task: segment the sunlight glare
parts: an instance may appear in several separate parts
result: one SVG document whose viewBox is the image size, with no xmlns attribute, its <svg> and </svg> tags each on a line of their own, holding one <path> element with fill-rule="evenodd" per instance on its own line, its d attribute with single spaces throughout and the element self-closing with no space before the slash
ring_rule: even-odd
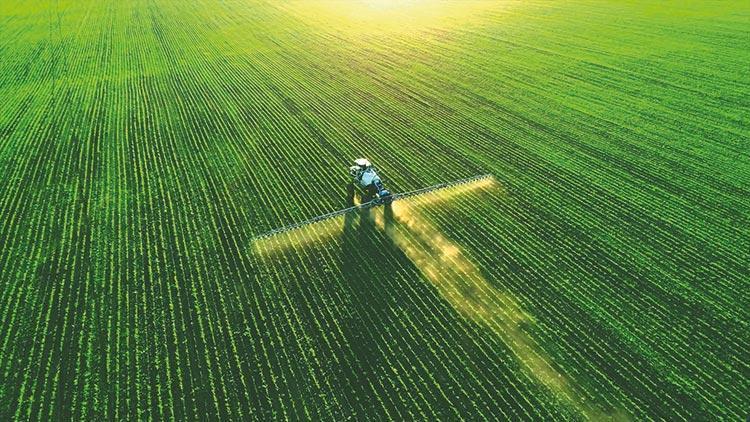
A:
<svg viewBox="0 0 750 422">
<path fill-rule="evenodd" d="M 296 1 L 285 4 L 284 9 L 288 12 L 309 23 L 347 33 L 361 34 L 374 33 L 402 33 L 434 28 L 444 29 L 459 26 L 468 26 L 476 22 L 483 12 L 505 6 L 506 2 L 501 2 L 474 0 L 458 1 L 432 0 L 354 0 L 348 1 L 328 0 L 318 1 Z"/>
</svg>

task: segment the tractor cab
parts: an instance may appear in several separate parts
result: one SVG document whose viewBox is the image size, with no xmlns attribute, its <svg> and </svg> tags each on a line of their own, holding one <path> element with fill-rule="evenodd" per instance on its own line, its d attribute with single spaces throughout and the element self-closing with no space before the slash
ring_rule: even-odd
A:
<svg viewBox="0 0 750 422">
<path fill-rule="evenodd" d="M 391 194 L 384 186 L 374 167 L 372 165 L 369 160 L 362 158 L 354 160 L 354 164 L 350 167 L 349 172 L 352 178 L 353 184 L 359 187 L 364 193 L 363 203 L 375 199 L 386 200 Z"/>
</svg>

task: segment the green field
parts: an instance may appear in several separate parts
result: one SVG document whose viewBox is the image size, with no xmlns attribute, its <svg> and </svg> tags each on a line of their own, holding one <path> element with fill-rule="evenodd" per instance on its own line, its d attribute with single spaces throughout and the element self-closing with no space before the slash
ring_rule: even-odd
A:
<svg viewBox="0 0 750 422">
<path fill-rule="evenodd" d="M 648 1 L 328 1 L 38 1 L 0 1 L 0 420 L 286 419 L 291 420 L 519 420 L 586 419 L 745 420 L 750 405 L 750 2 Z M 397 193 L 487 172 L 493 178 L 394 203 L 392 208 L 356 213 L 256 242 L 254 235 L 346 206 L 347 166 L 360 155 L 373 161 L 389 189 Z"/>
</svg>

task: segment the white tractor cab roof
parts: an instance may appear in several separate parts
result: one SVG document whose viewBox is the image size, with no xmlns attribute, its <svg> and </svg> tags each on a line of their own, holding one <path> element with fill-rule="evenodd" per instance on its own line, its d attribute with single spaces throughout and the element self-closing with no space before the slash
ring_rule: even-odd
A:
<svg viewBox="0 0 750 422">
<path fill-rule="evenodd" d="M 355 165 L 363 169 L 363 170 L 368 168 L 372 167 L 372 165 L 369 160 L 368 160 L 364 158 L 360 158 L 355 160 Z"/>
</svg>

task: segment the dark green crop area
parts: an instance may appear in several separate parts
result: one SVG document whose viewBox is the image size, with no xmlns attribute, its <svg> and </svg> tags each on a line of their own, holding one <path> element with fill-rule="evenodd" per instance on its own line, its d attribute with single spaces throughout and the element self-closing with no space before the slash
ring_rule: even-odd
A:
<svg viewBox="0 0 750 422">
<path fill-rule="evenodd" d="M 745 420 L 750 404 L 750 2 L 651 1 L 499 1 L 495 2 L 389 1 L 40 1 L 0 0 L 0 420 L 499 420 Z M 389 191 L 402 192 L 488 172 L 493 178 L 331 220 L 257 242 L 254 237 L 269 230 L 345 207 L 348 165 L 362 155 L 375 163 Z"/>
</svg>

